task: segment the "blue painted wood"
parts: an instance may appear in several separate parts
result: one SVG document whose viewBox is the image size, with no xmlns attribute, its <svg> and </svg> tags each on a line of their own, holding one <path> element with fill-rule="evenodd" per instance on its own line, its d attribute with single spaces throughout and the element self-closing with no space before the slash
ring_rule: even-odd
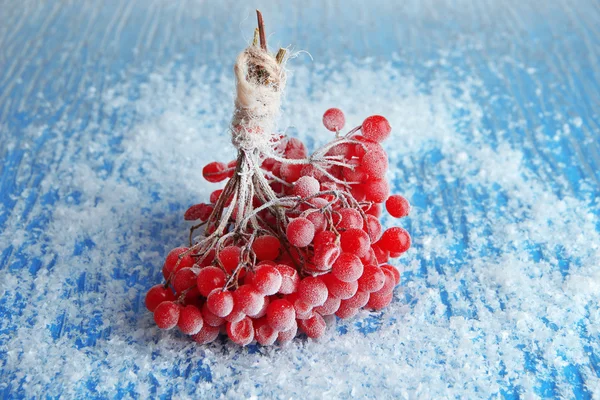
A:
<svg viewBox="0 0 600 400">
<path fill-rule="evenodd" d="M 236 397 L 235 375 L 246 368 L 247 353 L 270 359 L 258 346 L 246 351 L 220 345 L 204 352 L 181 342 L 166 344 L 158 332 L 151 330 L 143 302 L 144 292 L 160 278 L 160 259 L 167 249 L 184 241 L 186 234 L 179 215 L 200 193 L 206 197 L 209 188 L 172 197 L 153 179 L 133 179 L 123 172 L 128 166 L 127 130 L 153 121 L 134 106 L 157 71 L 170 78 L 206 66 L 216 86 L 253 28 L 252 8 L 229 1 L 217 2 L 118 1 L 32 2 L 2 2 L 0 16 L 0 267 L 2 296 L 0 300 L 0 388 L 3 398 L 29 398 L 38 395 L 99 398 L 191 395 Z M 480 140 L 494 150 L 517 149 L 523 153 L 522 171 L 529 181 L 561 199 L 575 199 L 585 206 L 599 232 L 597 199 L 600 176 L 600 68 L 600 6 L 594 1 L 414 1 L 397 4 L 393 1 L 347 2 L 257 2 L 275 33 L 271 42 L 309 50 L 317 63 L 301 58 L 294 61 L 310 70 L 316 65 L 372 57 L 377 66 L 388 62 L 399 75 L 413 77 L 424 95 L 436 90 L 436 77 L 446 76 L 451 94 L 459 99 L 469 78 L 480 83 L 469 88 L 472 102 L 481 106 L 480 137 L 473 130 L 473 110 L 456 106 L 453 121 L 465 142 Z M 493 237 L 495 221 L 508 224 L 526 221 L 528 215 L 502 215 L 515 196 L 501 181 L 477 186 L 458 173 L 454 183 L 438 170 L 451 159 L 437 146 L 398 160 L 396 185 L 411 190 L 411 200 L 426 222 L 408 220 L 405 226 L 415 235 L 415 247 L 404 282 L 435 291 L 449 325 L 454 316 L 478 322 L 488 310 L 506 310 L 506 295 L 498 291 L 481 301 L 477 281 L 469 280 L 468 270 L 480 260 L 493 261 L 510 252 L 510 244 Z M 590 302 L 575 325 L 560 324 L 538 315 L 547 330 L 563 333 L 572 327 L 585 354 L 578 359 L 566 348 L 550 355 L 532 337 L 525 334 L 513 349 L 522 359 L 518 374 L 513 374 L 512 355 L 500 355 L 500 365 L 490 366 L 490 379 L 499 385 L 493 396 L 515 399 L 528 396 L 582 398 L 596 397 L 600 372 L 596 303 Z M 68 208 L 89 207 L 89 219 L 103 218 L 105 198 L 87 198 L 86 182 L 75 180 L 66 167 L 71 164 L 80 168 L 84 160 L 99 182 L 117 182 L 116 191 L 134 187 L 144 194 L 136 210 L 126 210 L 115 227 L 118 250 L 97 270 L 88 266 L 108 243 L 89 226 L 82 234 L 53 231 Z M 524 238 L 532 262 L 554 264 L 565 280 L 589 264 L 594 243 L 585 243 L 579 257 L 536 237 Z M 390 322 L 388 316 L 376 315 L 336 328 L 341 337 L 356 328 L 367 338 Z M 420 392 L 414 387 L 406 388 L 400 380 L 380 389 L 383 397 L 441 397 L 442 392 Z M 456 234 L 452 256 L 429 249 L 418 238 L 433 234 Z M 292 396 L 280 387 L 251 389 L 239 383 L 240 394 L 256 393 L 281 398 Z M 106 102 L 106 91 L 125 82 L 124 105 L 114 108 Z M 473 387 L 448 380 L 448 396 L 474 397 Z M 112 346 L 128 350 L 121 361 L 103 359 Z M 438 348 L 440 365 L 452 360 L 456 347 Z M 409 290 L 403 300 L 414 313 L 421 299 Z M 103 313 L 103 302 L 124 313 L 119 319 Z M 212 351 L 222 351 L 228 365 L 214 364 Z M 332 63 L 320 73 L 334 75 L 339 64 Z M 48 284 L 48 275 L 61 277 L 59 288 Z M 115 308 L 111 281 L 123 304 Z M 29 328 L 44 339 L 26 341 Z M 311 384 L 307 397 L 323 397 Z M 459 287 L 447 287 L 444 280 L 458 279 Z M 564 219 L 574 218 L 579 211 L 569 208 Z M 42 367 L 22 370 L 35 359 Z M 140 172 L 161 166 L 139 165 Z M 289 361 L 283 351 L 273 358 Z M 309 376 L 318 377 L 323 371 L 309 371 Z M 569 134 L 555 135 L 569 125 Z M 354 382 L 341 382 L 348 391 Z M 518 338 L 519 329 L 507 333 Z M 448 366 L 447 372 L 465 366 Z M 499 332 L 484 331 L 490 338 Z M 43 348 L 26 347 L 38 342 Z"/>
</svg>

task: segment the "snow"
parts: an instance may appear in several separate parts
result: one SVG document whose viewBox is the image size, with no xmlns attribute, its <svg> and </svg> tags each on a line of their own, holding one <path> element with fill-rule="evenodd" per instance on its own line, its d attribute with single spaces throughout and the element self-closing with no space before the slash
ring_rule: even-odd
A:
<svg viewBox="0 0 600 400">
<path fill-rule="evenodd" d="M 598 355 L 600 282 L 597 217 L 598 203 L 586 198 L 584 181 L 578 198 L 560 191 L 528 164 L 523 149 L 514 147 L 502 132 L 496 132 L 496 143 L 491 145 L 477 98 L 482 93 L 481 82 L 465 78 L 458 89 L 443 76 L 434 76 L 426 87 L 389 64 L 370 62 L 295 67 L 290 76 L 281 124 L 314 148 L 332 135 L 321 124 L 322 113 L 331 106 L 343 109 L 350 129 L 372 113 L 387 116 L 394 130 L 384 146 L 391 156 L 388 177 L 393 180 L 392 191 L 406 195 L 412 204 L 411 217 L 400 222 L 413 236 L 414 247 L 398 262 L 406 269 L 391 306 L 378 314 L 361 311 L 353 320 L 341 322 L 328 317 L 329 330 L 321 340 L 296 339 L 283 348 L 241 347 L 222 340 L 202 347 L 182 335 L 158 330 L 142 304 L 146 290 L 160 280 L 162 261 L 168 250 L 185 242 L 188 226 L 181 216 L 189 205 L 206 199 L 218 185 L 203 182 L 200 169 L 209 161 L 229 161 L 235 157 L 226 132 L 233 106 L 233 77 L 205 67 L 183 72 L 169 66 L 153 72 L 145 84 L 124 80 L 102 91 L 103 104 L 94 112 L 97 122 L 78 132 L 76 141 L 62 142 L 67 123 L 57 123 L 46 146 L 66 146 L 63 158 L 47 156 L 51 172 L 40 183 L 42 193 L 57 192 L 57 198 L 50 207 L 36 202 L 31 213 L 49 217 L 49 226 L 41 233 L 25 231 L 19 222 L 11 222 L 0 234 L 0 248 L 18 247 L 36 237 L 28 246 L 26 257 L 42 260 L 38 271 L 7 267 L 0 271 L 1 307 L 9 311 L 0 323 L 3 378 L 10 377 L 0 388 L 19 385 L 29 398 L 41 395 L 75 397 L 88 390 L 110 398 L 127 389 L 143 398 L 178 392 L 183 397 L 223 397 L 336 398 L 383 396 L 389 398 L 487 398 L 517 387 L 526 395 L 534 395 L 543 381 L 555 381 L 557 395 L 573 396 L 566 372 L 574 367 L 591 389 L 600 387 L 600 379 L 590 366 L 590 351 Z M 568 139 L 569 124 L 546 140 Z M 575 116 L 571 130 L 582 126 L 581 118 Z M 385 227 L 397 222 L 386 217 Z M 524 121 L 514 120 L 516 130 Z"/>
</svg>

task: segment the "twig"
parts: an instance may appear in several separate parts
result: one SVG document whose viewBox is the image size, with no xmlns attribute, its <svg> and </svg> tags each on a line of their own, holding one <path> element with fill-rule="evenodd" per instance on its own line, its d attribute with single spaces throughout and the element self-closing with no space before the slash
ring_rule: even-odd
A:
<svg viewBox="0 0 600 400">
<path fill-rule="evenodd" d="M 260 43 L 261 48 L 265 51 L 267 51 L 267 43 L 265 34 L 263 18 L 261 12 L 258 10 L 256 10 L 257 16 L 259 33 Z"/>
</svg>

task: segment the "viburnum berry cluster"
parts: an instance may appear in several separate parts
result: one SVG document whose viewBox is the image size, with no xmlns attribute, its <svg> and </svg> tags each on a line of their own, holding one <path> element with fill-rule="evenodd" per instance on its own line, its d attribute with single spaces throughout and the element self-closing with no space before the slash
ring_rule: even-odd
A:
<svg viewBox="0 0 600 400">
<path fill-rule="evenodd" d="M 388 168 L 388 157 L 381 144 L 392 132 L 387 118 L 377 115 L 366 118 L 361 125 L 344 134 L 345 116 L 337 107 L 327 110 L 323 117 L 324 127 L 335 134 L 330 142 L 309 155 L 304 144 L 299 139 L 268 133 L 272 122 L 262 119 L 274 108 L 265 101 L 278 101 L 285 82 L 281 51 L 275 57 L 268 53 L 259 14 L 260 48 L 256 42 L 244 51 L 236 63 L 238 93 L 232 127 L 233 142 L 238 150 L 237 159 L 228 163 L 210 162 L 202 170 L 203 178 L 213 183 L 226 181 L 225 186 L 211 193 L 209 202 L 194 205 L 185 212 L 184 219 L 197 222 L 190 230 L 190 246 L 172 249 L 167 256 L 163 268 L 164 283 L 152 287 L 147 293 L 146 303 L 159 329 L 177 328 L 199 343 L 210 343 L 222 332 L 237 344 L 247 345 L 255 340 L 262 345 L 283 344 L 292 340 L 300 330 L 312 339 L 322 336 L 326 328 L 325 316 L 351 318 L 361 309 L 380 310 L 392 302 L 394 287 L 400 283 L 400 271 L 388 263 L 389 259 L 398 257 L 409 249 L 411 240 L 407 231 L 398 226 L 384 230 L 379 220 L 383 203 L 391 216 L 399 218 L 409 215 L 409 202 L 400 195 L 392 195 L 385 174 Z M 239 94 L 241 84 L 256 91 Z"/>
</svg>

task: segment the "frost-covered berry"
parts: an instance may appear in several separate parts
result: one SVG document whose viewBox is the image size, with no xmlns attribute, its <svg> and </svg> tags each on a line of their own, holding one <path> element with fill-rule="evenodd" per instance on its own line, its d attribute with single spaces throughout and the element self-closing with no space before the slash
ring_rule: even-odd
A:
<svg viewBox="0 0 600 400">
<path fill-rule="evenodd" d="M 348 299 L 355 295 L 358 289 L 358 281 L 346 282 L 341 281 L 331 274 L 328 274 L 323 276 L 325 282 L 330 296 L 332 296 L 341 299 L 341 300 Z"/>
<path fill-rule="evenodd" d="M 294 321 L 293 327 L 287 331 L 279 332 L 278 335 L 277 341 L 278 341 L 280 345 L 284 345 L 288 343 L 296 337 L 298 327 L 296 321 Z"/>
<path fill-rule="evenodd" d="M 369 236 L 371 243 L 375 243 L 380 239 L 382 232 L 382 227 L 380 221 L 375 216 L 371 215 L 367 215 L 363 225 L 363 229 Z"/>
<path fill-rule="evenodd" d="M 316 313 L 314 316 L 308 319 L 299 321 L 299 326 L 306 334 L 310 338 L 315 339 L 321 337 L 325 333 L 326 329 L 326 324 L 322 316 Z"/>
<path fill-rule="evenodd" d="M 402 196 L 398 195 L 391 195 L 386 201 L 385 205 L 387 210 L 390 215 L 396 218 L 401 218 L 409 215 L 410 209 L 410 205 L 407 199 Z"/>
<path fill-rule="evenodd" d="M 365 265 L 362 276 L 358 280 L 358 284 L 359 290 L 366 292 L 375 292 L 379 290 L 384 286 L 386 278 L 384 273 L 381 268 L 375 265 Z"/>
<path fill-rule="evenodd" d="M 147 292 L 145 300 L 145 305 L 149 311 L 154 312 L 159 304 L 165 301 L 175 301 L 175 296 L 171 290 L 167 288 L 162 284 L 159 284 L 154 286 Z"/>
<path fill-rule="evenodd" d="M 341 234 L 340 243 L 342 251 L 354 254 L 359 258 L 363 257 L 369 253 L 371 243 L 370 239 L 368 235 L 364 230 L 360 229 L 349 229 Z"/>
<path fill-rule="evenodd" d="M 227 272 L 231 273 L 235 270 L 239 263 L 240 259 L 241 251 L 240 247 L 236 246 L 227 246 L 219 252 L 218 258 L 221 263 Z"/>
<path fill-rule="evenodd" d="M 214 327 L 210 325 L 204 324 L 202 328 L 199 332 L 192 336 L 192 339 L 199 344 L 206 344 L 214 341 L 218 336 L 220 332 L 220 327 Z"/>
<path fill-rule="evenodd" d="M 370 179 L 380 179 L 384 177 L 386 172 L 388 168 L 388 163 L 386 154 L 373 151 L 370 151 L 365 154 L 361 161 L 361 169 L 364 173 L 368 175 Z"/>
<path fill-rule="evenodd" d="M 254 329 L 252 320 L 248 317 L 246 317 L 241 320 L 237 322 L 228 322 L 226 326 L 227 335 L 232 341 L 242 346 L 245 346 L 251 343 L 254 338 Z"/>
<path fill-rule="evenodd" d="M 302 176 L 295 182 L 292 188 L 292 194 L 305 198 L 312 196 L 318 193 L 320 189 L 320 184 L 318 180 L 311 176 Z"/>
<path fill-rule="evenodd" d="M 163 274 L 165 277 L 165 279 L 169 279 L 170 275 L 175 272 L 183 268 L 188 268 L 194 266 L 194 260 L 190 254 L 181 257 L 180 261 L 180 255 L 181 255 L 189 250 L 187 247 L 178 247 L 171 250 L 167 256 L 163 268 Z"/>
<path fill-rule="evenodd" d="M 233 309 L 234 301 L 232 293 L 228 291 L 223 291 L 220 287 L 211 291 L 207 297 L 206 305 L 210 311 L 219 317 L 225 317 L 230 314 Z"/>
<path fill-rule="evenodd" d="M 321 278 L 309 276 L 301 280 L 298 289 L 298 299 L 312 306 L 318 306 L 324 304 L 327 298 L 328 294 L 327 286 L 326 285 Z"/>
<path fill-rule="evenodd" d="M 214 206 L 209 204 L 202 203 L 191 206 L 185 213 L 183 218 L 187 221 L 196 221 L 194 220 L 206 221 L 209 217 L 214 209 Z"/>
<path fill-rule="evenodd" d="M 238 309 L 247 315 L 255 315 L 260 311 L 264 304 L 265 299 L 263 294 L 259 293 L 253 286 L 245 284 L 239 287 L 237 290 L 233 291 L 234 304 L 234 308 Z"/>
<path fill-rule="evenodd" d="M 214 183 L 222 181 L 228 178 L 228 174 L 227 169 L 227 165 L 221 162 L 212 162 L 203 167 L 202 173 L 203 177 L 209 182 Z"/>
<path fill-rule="evenodd" d="M 332 315 L 337 311 L 341 303 L 340 299 L 331 295 L 327 299 L 323 305 L 314 308 L 314 312 L 319 314 L 323 316 Z"/>
<path fill-rule="evenodd" d="M 351 208 L 346 208 L 339 210 L 339 213 L 333 215 L 337 215 L 339 219 L 336 224 L 338 229 L 343 229 L 341 230 L 350 229 L 357 229 L 362 228 L 363 224 L 363 219 L 359 211 L 355 209 Z"/>
<path fill-rule="evenodd" d="M 179 270 L 174 276 L 172 282 L 173 289 L 178 293 L 181 293 L 186 290 L 195 286 L 196 284 L 196 273 L 190 268 L 183 268 Z"/>
<path fill-rule="evenodd" d="M 266 316 L 268 324 L 275 330 L 279 332 L 286 331 L 293 327 L 296 316 L 294 307 L 287 299 L 279 299 L 270 303 L 268 307 Z"/>
<path fill-rule="evenodd" d="M 286 235 L 290 243 L 294 246 L 302 248 L 308 246 L 312 241 L 314 237 L 315 233 L 315 228 L 311 221 L 303 217 L 299 217 L 291 221 L 288 225 L 286 231 Z"/>
<path fill-rule="evenodd" d="M 341 281 L 346 282 L 353 282 L 357 280 L 362 275 L 363 271 L 363 265 L 360 259 L 356 255 L 351 253 L 342 252 L 333 265 L 332 270 L 332 275 Z"/>
<path fill-rule="evenodd" d="M 252 249 L 256 256 L 259 261 L 268 260 L 275 260 L 279 255 L 280 250 L 281 246 L 280 240 L 276 237 L 271 235 L 264 235 L 256 238 L 252 245 Z"/>
<path fill-rule="evenodd" d="M 367 200 L 377 203 L 381 203 L 385 201 L 388 197 L 390 191 L 389 184 L 386 180 L 382 179 L 371 179 L 363 184 L 363 189 Z"/>
<path fill-rule="evenodd" d="M 386 270 L 390 272 L 393 276 L 395 285 L 399 285 L 401 278 L 400 272 L 397 268 L 393 266 L 388 264 L 385 264 L 381 266 L 382 270 Z"/>
<path fill-rule="evenodd" d="M 351 307 L 346 304 L 340 304 L 340 306 L 336 312 L 335 315 L 340 318 L 342 319 L 346 319 L 354 317 L 357 313 L 358 313 L 359 309 L 355 307 Z"/>
<path fill-rule="evenodd" d="M 220 268 L 216 267 L 209 266 L 201 269 L 197 276 L 196 283 L 199 291 L 201 295 L 207 297 L 210 293 L 212 291 L 217 288 L 222 288 L 226 282 L 226 277 L 224 272 Z"/>
<path fill-rule="evenodd" d="M 297 291 L 300 280 L 300 278 L 296 269 L 284 264 L 278 264 L 276 267 L 282 277 L 282 283 L 278 293 L 285 294 L 289 294 L 293 293 Z"/>
<path fill-rule="evenodd" d="M 340 109 L 336 108 L 330 108 L 324 113 L 323 118 L 323 123 L 326 129 L 335 132 L 343 129 L 345 122 L 345 118 L 344 114 Z"/>
<path fill-rule="evenodd" d="M 196 307 L 192 305 L 188 305 L 182 308 L 181 308 L 177 325 L 180 331 L 185 334 L 189 335 L 193 335 L 197 333 L 202 329 L 203 325 L 203 320 L 201 311 Z"/>
<path fill-rule="evenodd" d="M 256 320 L 253 322 L 255 330 L 255 334 L 254 335 L 257 342 L 262 345 L 265 346 L 273 345 L 277 339 L 278 331 L 274 330 L 266 321 L 264 318 L 262 319 Z"/>
<path fill-rule="evenodd" d="M 177 303 L 170 301 L 164 301 L 157 306 L 154 312 L 154 319 L 157 325 L 161 329 L 167 330 L 174 328 L 177 324 L 179 318 L 180 312 L 180 307 Z"/>
<path fill-rule="evenodd" d="M 281 274 L 278 269 L 274 266 L 267 265 L 263 265 L 256 268 L 254 275 L 252 279 L 252 284 L 256 290 L 264 295 L 273 295 L 279 291 L 281 287 L 282 283 L 282 278 Z"/>
<path fill-rule="evenodd" d="M 361 290 L 357 291 L 355 295 L 348 299 L 344 300 L 341 301 L 341 305 L 342 304 L 346 307 L 352 308 L 356 308 L 358 309 L 364 307 L 367 303 L 369 299 L 369 294 L 368 292 L 360 291 Z"/>
<path fill-rule="evenodd" d="M 393 227 L 386 230 L 383 234 L 381 238 L 377 243 L 381 248 L 390 252 L 401 253 L 405 252 L 410 248 L 411 242 L 410 236 L 407 231 L 400 227 Z"/>
<path fill-rule="evenodd" d="M 375 115 L 369 117 L 364 120 L 361 129 L 362 135 L 366 138 L 375 142 L 381 142 L 385 140 L 390 135 L 391 131 L 391 127 L 389 123 L 385 117 L 379 115 Z"/>
<path fill-rule="evenodd" d="M 370 294 L 369 300 L 365 307 L 371 309 L 376 310 L 380 310 L 384 308 L 390 304 L 393 298 L 393 292 L 384 293 L 380 292 L 376 292 Z"/>
</svg>

